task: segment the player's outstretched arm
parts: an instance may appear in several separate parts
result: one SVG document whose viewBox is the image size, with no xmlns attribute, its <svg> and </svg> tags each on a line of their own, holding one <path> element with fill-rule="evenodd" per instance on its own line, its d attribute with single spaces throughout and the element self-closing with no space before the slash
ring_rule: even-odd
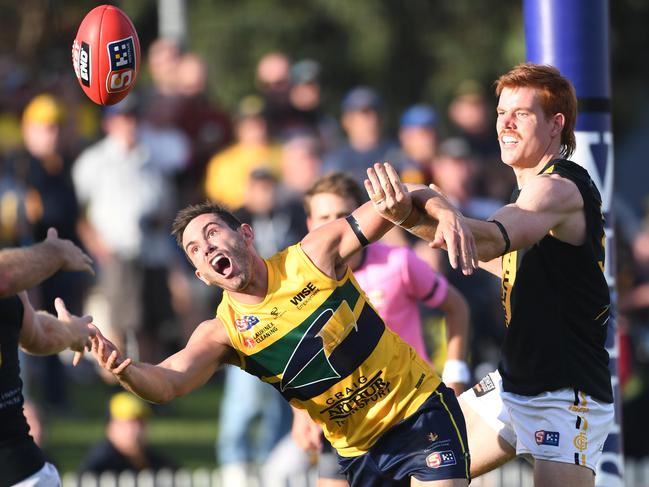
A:
<svg viewBox="0 0 649 487">
<path fill-rule="evenodd" d="M 229 342 L 226 331 L 218 318 L 202 322 L 196 329 L 183 349 L 156 365 L 140 362 L 133 362 L 131 358 L 124 357 L 118 348 L 99 332 L 92 340 L 92 350 L 100 366 L 113 374 L 123 387 L 146 400 L 156 403 L 164 403 L 183 395 L 203 385 L 224 362 L 236 363 L 236 355 Z"/>
<path fill-rule="evenodd" d="M 35 312 L 25 292 L 21 292 L 19 296 L 23 304 L 24 311 L 23 320 L 19 341 L 21 348 L 28 353 L 38 355 L 48 355 L 60 352 L 68 348 L 79 353 L 75 358 L 75 365 L 82 354 L 85 348 L 90 349 L 91 339 L 96 334 L 96 328 L 91 324 L 92 320 L 91 316 L 78 317 L 69 313 L 62 299 L 57 298 L 55 302 L 58 318 L 44 311 Z"/>
<path fill-rule="evenodd" d="M 516 202 L 505 206 L 496 212 L 486 221 L 466 219 L 475 237 L 479 259 L 484 262 L 488 262 L 508 252 L 528 247 L 539 241 L 550 233 L 556 238 L 574 245 L 581 245 L 585 236 L 585 219 L 583 215 L 583 200 L 575 184 L 571 181 L 556 175 L 539 175 L 526 182 Z"/>
<path fill-rule="evenodd" d="M 384 218 L 429 242 L 435 242 L 437 247 L 443 247 L 448 251 L 449 261 L 453 268 L 461 268 L 464 274 L 471 274 L 478 264 L 477 251 L 471 231 L 463 215 L 436 192 L 423 185 L 403 185 L 395 169 L 388 163 L 377 163 L 367 171 L 369 177 L 365 182 L 365 187 L 376 211 Z"/>
<path fill-rule="evenodd" d="M 55 229 L 50 227 L 45 241 L 27 247 L 8 249 L 0 251 L 0 297 L 7 297 L 24 290 L 30 289 L 60 270 L 71 271 L 82 271 L 94 274 L 91 258 L 71 241 L 59 238 Z"/>
</svg>

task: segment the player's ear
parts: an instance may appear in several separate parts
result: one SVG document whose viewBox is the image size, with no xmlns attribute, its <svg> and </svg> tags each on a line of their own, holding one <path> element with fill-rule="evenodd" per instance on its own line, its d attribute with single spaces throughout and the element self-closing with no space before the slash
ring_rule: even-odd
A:
<svg viewBox="0 0 649 487">
<path fill-rule="evenodd" d="M 246 241 L 247 242 L 251 243 L 254 239 L 254 231 L 250 225 L 243 222 L 239 228 L 240 233 L 241 233 Z"/>
<path fill-rule="evenodd" d="M 196 270 L 195 271 L 195 276 L 200 280 L 205 283 L 205 284 L 210 285 L 209 281 L 201 275 L 200 271 Z"/>
<path fill-rule="evenodd" d="M 553 120 L 552 135 L 555 136 L 560 135 L 562 131 L 565 124 L 565 117 L 563 113 L 558 113 L 553 116 Z"/>
</svg>

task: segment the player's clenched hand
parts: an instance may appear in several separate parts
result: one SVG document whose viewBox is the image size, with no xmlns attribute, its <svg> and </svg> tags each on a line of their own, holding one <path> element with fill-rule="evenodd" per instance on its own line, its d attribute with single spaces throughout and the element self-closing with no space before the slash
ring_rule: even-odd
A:
<svg viewBox="0 0 649 487">
<path fill-rule="evenodd" d="M 129 358 L 124 358 L 118 348 L 97 329 L 96 335 L 92 339 L 92 351 L 97 361 L 101 367 L 110 372 L 119 378 L 120 376 L 133 361 Z"/>
<path fill-rule="evenodd" d="M 94 271 L 92 267 L 92 259 L 82 250 L 71 241 L 59 238 L 56 229 L 49 228 L 44 242 L 54 247 L 57 250 L 63 261 L 61 269 L 67 271 L 83 271 L 94 275 Z"/>
<path fill-rule="evenodd" d="M 444 196 L 440 189 L 431 183 L 430 188 L 436 192 L 437 196 L 428 201 L 425 208 L 427 213 L 438 222 L 434 239 L 428 244 L 433 248 L 445 248 L 448 253 L 450 265 L 454 268 L 460 267 L 465 275 L 472 274 L 474 269 L 478 268 L 478 256 L 477 249 L 473 235 L 464 217 Z"/>
<path fill-rule="evenodd" d="M 83 354 L 84 350 L 90 351 L 91 347 L 91 339 L 95 335 L 97 330 L 92 324 L 92 316 L 87 315 L 80 317 L 71 314 L 67 309 L 64 302 L 61 298 L 56 298 L 54 302 L 58 320 L 66 324 L 71 340 L 69 348 L 76 352 L 73 359 L 73 365 L 76 366 L 79 362 Z"/>
<path fill-rule="evenodd" d="M 371 167 L 367 169 L 368 178 L 364 182 L 365 188 L 377 212 L 384 218 L 390 221 L 396 225 L 403 223 L 408 217 L 413 209 L 412 199 L 407 189 L 400 180 L 396 171 L 388 162 L 383 163 L 376 163 Z"/>
</svg>

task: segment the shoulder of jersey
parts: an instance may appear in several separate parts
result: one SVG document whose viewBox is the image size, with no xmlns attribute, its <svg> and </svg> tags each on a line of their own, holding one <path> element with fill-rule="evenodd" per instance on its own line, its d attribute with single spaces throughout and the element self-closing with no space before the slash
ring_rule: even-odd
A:
<svg viewBox="0 0 649 487">
<path fill-rule="evenodd" d="M 112 105 L 122 100 L 134 87 L 140 62 L 140 46 L 138 36 L 133 23 L 123 11 L 113 5 L 101 5 L 90 11 L 84 18 L 80 25 L 72 47 L 72 60 L 75 73 L 81 87 L 85 93 L 91 100 L 100 105 Z"/>
</svg>

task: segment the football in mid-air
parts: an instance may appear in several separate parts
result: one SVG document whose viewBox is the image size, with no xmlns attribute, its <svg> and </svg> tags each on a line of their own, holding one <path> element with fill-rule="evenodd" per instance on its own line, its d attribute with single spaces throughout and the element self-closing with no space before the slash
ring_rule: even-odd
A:
<svg viewBox="0 0 649 487">
<path fill-rule="evenodd" d="M 82 89 L 91 100 L 100 105 L 112 105 L 123 99 L 134 87 L 140 62 L 140 46 L 138 36 L 133 24 L 127 15 L 117 7 L 110 5 L 101 5 L 90 11 L 81 22 L 72 47 L 72 61 L 76 76 Z"/>
</svg>

